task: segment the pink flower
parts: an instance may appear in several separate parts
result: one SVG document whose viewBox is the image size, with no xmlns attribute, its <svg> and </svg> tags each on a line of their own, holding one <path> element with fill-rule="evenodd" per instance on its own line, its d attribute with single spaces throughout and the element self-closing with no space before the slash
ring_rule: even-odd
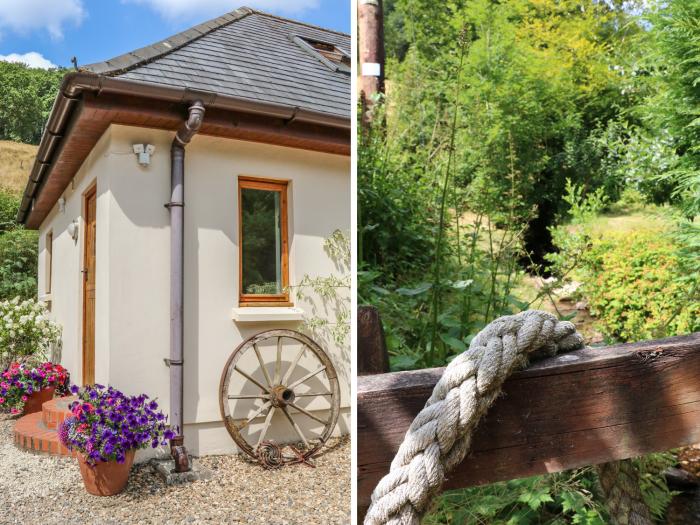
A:
<svg viewBox="0 0 700 525">
<path fill-rule="evenodd" d="M 28 396 L 27 395 L 23 395 L 21 398 L 22 401 L 26 402 L 28 400 Z"/>
<path fill-rule="evenodd" d="M 19 409 L 15 408 L 11 408 L 10 412 L 12 413 L 10 414 L 18 414 L 20 412 Z"/>
<path fill-rule="evenodd" d="M 5 402 L 5 398 L 4 397 L 0 397 L 0 404 L 4 403 Z"/>
</svg>

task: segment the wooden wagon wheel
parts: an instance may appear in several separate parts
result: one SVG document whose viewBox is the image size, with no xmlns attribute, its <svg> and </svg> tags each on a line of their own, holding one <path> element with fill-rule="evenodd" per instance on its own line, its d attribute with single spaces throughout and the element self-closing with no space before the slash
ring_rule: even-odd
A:
<svg viewBox="0 0 700 525">
<path fill-rule="evenodd" d="M 330 359 L 320 346 L 304 334 L 291 330 L 269 330 L 258 334 L 244 341 L 233 353 L 228 360 L 221 377 L 219 397 L 221 414 L 228 431 L 240 449 L 255 459 L 259 459 L 258 448 L 265 442 L 274 414 L 280 411 L 299 438 L 300 449 L 294 452 L 300 455 L 285 462 L 304 461 L 312 457 L 330 437 L 338 420 L 340 401 L 339 384 L 335 369 Z M 326 400 L 323 407 L 329 410 L 329 417 L 325 420 L 301 406 L 302 400 L 322 399 Z M 297 421 L 305 417 L 323 425 L 320 431 L 305 435 Z M 261 432 L 252 435 L 247 431 L 254 420 L 265 417 Z M 305 354 L 316 362 L 307 373 L 300 368 L 299 362 Z M 285 350 L 285 343 L 302 344 L 297 351 Z M 234 418 L 233 410 L 242 411 L 247 415 L 242 418 Z M 246 355 L 250 355 L 247 370 L 240 360 Z M 230 394 L 230 388 L 235 385 L 242 394 Z M 292 359 L 288 367 L 284 367 L 284 357 Z M 276 340 L 276 345 L 263 345 L 265 341 Z M 307 383 L 312 380 L 318 385 L 311 389 Z M 250 364 L 250 360 L 255 364 L 256 370 Z"/>
</svg>

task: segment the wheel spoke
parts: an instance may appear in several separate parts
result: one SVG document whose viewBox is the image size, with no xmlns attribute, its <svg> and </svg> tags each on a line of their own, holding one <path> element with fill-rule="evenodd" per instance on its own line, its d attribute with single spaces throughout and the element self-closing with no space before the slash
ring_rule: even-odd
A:
<svg viewBox="0 0 700 525">
<path fill-rule="evenodd" d="M 264 386 L 256 380 L 236 366 L 234 366 L 233 369 L 242 375 L 250 381 L 259 387 L 265 392 L 269 392 L 269 388 Z"/>
<path fill-rule="evenodd" d="M 294 360 L 286 372 L 283 378 L 280 382 L 283 385 L 288 381 L 291 376 L 293 371 L 296 367 L 299 361 L 306 349 L 306 345 L 304 344 L 296 356 Z"/>
<path fill-rule="evenodd" d="M 301 407 L 294 403 L 289 403 L 289 405 L 293 407 L 300 412 L 311 418 L 324 425 L 325 425 L 329 422 L 322 420 L 310 412 Z"/>
<path fill-rule="evenodd" d="M 269 388 L 272 388 L 273 384 L 269 376 L 259 350 L 257 347 L 257 344 L 253 344 L 253 348 L 257 357 L 259 363 L 264 377 L 267 383 Z"/>
<path fill-rule="evenodd" d="M 280 335 L 277 339 L 277 350 L 275 366 L 274 377 L 274 383 L 275 385 L 279 384 L 280 377 L 281 371 L 282 346 L 282 338 Z"/>
<path fill-rule="evenodd" d="M 246 427 L 256 418 L 268 407 L 271 406 L 271 402 L 267 401 L 244 423 L 243 424 L 239 429 L 240 430 L 244 429 Z"/>
<path fill-rule="evenodd" d="M 305 393 L 295 393 L 295 397 L 315 397 L 328 396 L 332 396 L 332 392 L 322 392 L 316 393 L 312 392 L 309 392 Z"/>
<path fill-rule="evenodd" d="M 308 449 L 309 448 L 310 448 L 309 444 L 297 424 L 292 418 L 285 407 L 281 408 L 284 414 L 292 426 L 304 443 Z"/>
<path fill-rule="evenodd" d="M 227 395 L 228 399 L 238 400 L 245 399 L 269 399 L 269 395 L 264 394 L 261 394 L 257 395 Z"/>
<path fill-rule="evenodd" d="M 290 390 L 314 376 L 318 374 L 326 369 L 326 368 L 325 364 L 315 371 L 308 374 L 287 387 Z"/>
<path fill-rule="evenodd" d="M 260 446 L 260 445 L 264 440 L 266 434 L 271 423 L 272 418 L 275 411 L 275 407 L 273 405 L 268 412 L 265 421 L 264 425 L 257 443 L 256 448 Z"/>
</svg>

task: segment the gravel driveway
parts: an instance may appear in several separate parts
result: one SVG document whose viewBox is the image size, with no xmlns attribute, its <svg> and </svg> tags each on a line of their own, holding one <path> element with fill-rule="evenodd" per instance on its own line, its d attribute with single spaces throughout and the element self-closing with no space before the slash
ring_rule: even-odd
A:
<svg viewBox="0 0 700 525">
<path fill-rule="evenodd" d="M 317 469 L 297 465 L 277 471 L 267 471 L 236 456 L 212 456 L 199 459 L 201 465 L 214 471 L 213 479 L 176 486 L 166 486 L 157 475 L 150 464 L 137 465 L 132 470 L 127 489 L 122 494 L 112 497 L 95 497 L 85 492 L 76 462 L 72 459 L 36 455 L 18 450 L 12 443 L 13 419 L 0 413 L 0 524 L 47 525 L 128 524 L 233 523 L 283 525 L 325 525 L 346 524 L 350 522 L 350 444 L 348 439 L 336 440 L 316 461 Z"/>
</svg>

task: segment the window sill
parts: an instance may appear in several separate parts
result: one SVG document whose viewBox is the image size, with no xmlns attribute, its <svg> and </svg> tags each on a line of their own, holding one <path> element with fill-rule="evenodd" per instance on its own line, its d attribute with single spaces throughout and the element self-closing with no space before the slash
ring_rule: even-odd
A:
<svg viewBox="0 0 700 525">
<path fill-rule="evenodd" d="M 300 308 L 294 307 L 237 307 L 233 308 L 232 315 L 233 320 L 237 322 L 257 322 L 280 321 L 299 321 L 303 320 L 304 311 Z"/>
<path fill-rule="evenodd" d="M 52 300 L 52 294 L 50 293 L 46 294 L 44 294 L 39 296 L 39 301 L 47 303 L 50 303 Z"/>
</svg>

